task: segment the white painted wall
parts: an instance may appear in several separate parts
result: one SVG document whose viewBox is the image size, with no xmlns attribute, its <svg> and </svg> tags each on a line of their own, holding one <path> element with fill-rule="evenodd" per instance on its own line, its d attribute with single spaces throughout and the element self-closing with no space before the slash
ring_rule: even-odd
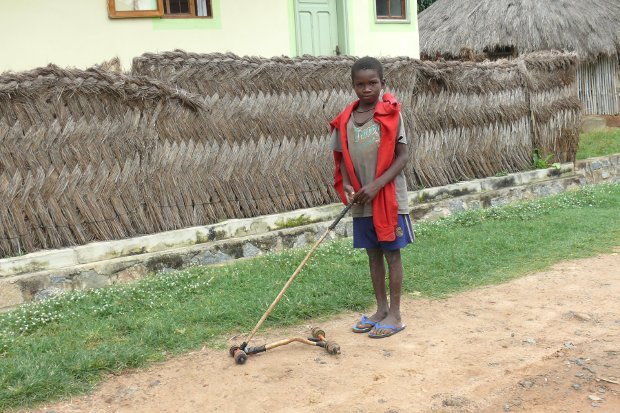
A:
<svg viewBox="0 0 620 413">
<path fill-rule="evenodd" d="M 420 57 L 417 15 L 417 2 L 413 0 L 408 0 L 408 23 L 377 23 L 375 18 L 374 1 L 346 0 L 348 10 L 348 30 L 350 54 L 358 56 L 407 56 L 416 58 Z"/>
<path fill-rule="evenodd" d="M 165 19 L 155 18 L 109 19 L 107 0 L 22 0 L 14 1 L 2 0 L 2 10 L 0 17 L 0 72 L 7 70 L 25 70 L 53 63 L 62 66 L 72 66 L 84 68 L 118 56 L 124 68 L 129 69 L 132 58 L 146 52 L 157 52 L 178 49 L 199 53 L 231 51 L 241 55 L 257 55 L 270 56 L 291 54 L 294 41 L 290 34 L 294 28 L 291 18 L 290 0 L 213 0 L 215 19 Z"/>
<path fill-rule="evenodd" d="M 214 19 L 168 19 L 154 18 L 110 19 L 108 15 L 107 0 L 0 0 L 3 4 L 0 19 L 0 73 L 7 70 L 21 71 L 53 63 L 62 67 L 68 66 L 85 68 L 119 56 L 124 69 L 129 69 L 133 58 L 147 52 L 159 52 L 177 49 L 200 53 L 231 51 L 239 55 L 258 55 L 267 57 L 283 55 L 296 55 L 294 0 L 213 0 Z M 346 2 L 349 54 L 356 55 L 419 57 L 416 2 L 409 0 L 410 23 L 375 23 L 373 0 L 340 0 Z"/>
</svg>

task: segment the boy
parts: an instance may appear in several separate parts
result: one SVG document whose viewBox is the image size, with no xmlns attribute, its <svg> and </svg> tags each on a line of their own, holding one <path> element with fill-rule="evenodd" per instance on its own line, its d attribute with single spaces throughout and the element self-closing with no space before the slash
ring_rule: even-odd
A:
<svg viewBox="0 0 620 413">
<path fill-rule="evenodd" d="M 413 241 L 414 237 L 408 212 L 407 191 L 404 170 L 408 155 L 406 140 L 399 104 L 391 94 L 382 93 L 385 86 L 382 64 L 376 59 L 364 56 L 353 64 L 351 74 L 354 91 L 359 99 L 351 104 L 330 123 L 332 134 L 332 146 L 335 162 L 335 187 L 345 205 L 352 202 L 354 248 L 365 248 L 369 259 L 370 274 L 377 303 L 377 311 L 369 317 L 365 315 L 352 327 L 355 333 L 368 333 L 369 337 L 380 338 L 388 337 L 405 329 L 400 312 L 400 300 L 403 272 L 400 249 Z M 390 297 L 388 304 L 386 288 L 384 256 L 388 264 Z"/>
</svg>

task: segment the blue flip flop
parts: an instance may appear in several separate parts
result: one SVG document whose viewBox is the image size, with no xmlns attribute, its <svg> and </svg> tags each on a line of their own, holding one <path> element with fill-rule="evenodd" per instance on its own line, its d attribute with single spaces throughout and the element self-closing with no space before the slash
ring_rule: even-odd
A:
<svg viewBox="0 0 620 413">
<path fill-rule="evenodd" d="M 372 330 L 372 328 L 376 326 L 379 322 L 370 319 L 364 315 L 363 314 L 360 320 L 357 324 L 352 327 L 352 331 L 356 333 L 366 333 Z M 357 327 L 360 325 L 366 325 L 369 327 Z"/>
<path fill-rule="evenodd" d="M 380 329 L 390 330 L 389 332 L 381 334 L 376 334 L 371 331 L 369 332 L 368 336 L 371 338 L 384 338 L 389 337 L 405 329 L 406 325 L 404 325 L 401 327 L 397 327 L 393 325 L 386 325 L 378 323 L 376 323 L 374 327 L 374 330 L 382 330 Z"/>
</svg>

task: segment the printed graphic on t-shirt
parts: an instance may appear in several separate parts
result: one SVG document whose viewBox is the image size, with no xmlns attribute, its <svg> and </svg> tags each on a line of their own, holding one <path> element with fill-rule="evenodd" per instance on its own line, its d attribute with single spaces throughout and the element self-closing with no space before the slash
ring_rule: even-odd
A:
<svg viewBox="0 0 620 413">
<path fill-rule="evenodd" d="M 360 149 L 372 144 L 378 148 L 380 143 L 380 129 L 378 124 L 374 122 L 370 122 L 360 127 L 355 126 L 353 139 L 355 144 L 360 145 Z"/>
<path fill-rule="evenodd" d="M 362 126 L 356 126 L 352 115 L 347 122 L 347 137 L 349 153 L 357 179 L 362 187 L 375 179 L 376 166 L 379 147 L 380 147 L 380 125 L 371 119 Z M 399 204 L 398 214 L 409 214 L 407 188 L 403 169 L 395 178 L 397 203 Z M 372 201 L 362 205 L 357 204 L 352 207 L 351 214 L 354 217 L 367 217 L 372 216 Z M 331 146 L 334 151 L 342 152 L 340 133 L 336 128 L 331 135 Z M 397 138 L 397 143 L 408 144 L 401 116 Z"/>
</svg>

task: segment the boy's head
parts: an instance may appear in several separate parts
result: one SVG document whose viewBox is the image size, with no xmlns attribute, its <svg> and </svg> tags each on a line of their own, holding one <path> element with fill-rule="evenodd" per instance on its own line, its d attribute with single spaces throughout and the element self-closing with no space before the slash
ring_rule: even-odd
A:
<svg viewBox="0 0 620 413">
<path fill-rule="evenodd" d="M 351 78 L 354 83 L 356 73 L 362 70 L 375 70 L 380 80 L 384 82 L 383 71 L 383 67 L 380 61 L 372 57 L 367 56 L 359 59 L 355 61 L 351 69 Z"/>
<path fill-rule="evenodd" d="M 359 99 L 365 104 L 370 105 L 375 104 L 380 97 L 381 91 L 385 86 L 385 81 L 383 77 L 383 66 L 377 59 L 370 57 L 363 57 L 354 62 L 351 70 L 352 82 L 354 90 Z"/>
</svg>

